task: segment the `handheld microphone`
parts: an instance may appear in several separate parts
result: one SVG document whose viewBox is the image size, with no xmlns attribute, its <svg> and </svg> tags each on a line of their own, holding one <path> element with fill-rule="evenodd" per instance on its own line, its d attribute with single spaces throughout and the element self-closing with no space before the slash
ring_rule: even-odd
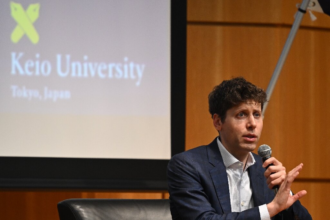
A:
<svg viewBox="0 0 330 220">
<path fill-rule="evenodd" d="M 264 144 L 260 146 L 258 150 L 258 155 L 262 158 L 263 162 L 264 162 L 271 157 L 272 151 L 270 147 L 271 146 L 269 146 L 265 144 Z M 277 185 L 273 187 L 273 188 L 275 192 L 275 194 L 276 194 L 279 188 L 279 186 Z M 273 165 L 274 164 L 270 164 L 265 168 L 268 169 L 268 167 Z"/>
<path fill-rule="evenodd" d="M 264 144 L 260 146 L 258 150 L 258 155 L 262 158 L 263 162 L 264 162 L 271 157 L 272 151 L 270 147 L 271 146 L 269 146 L 265 144 Z M 268 168 L 267 166 L 266 170 Z"/>
</svg>

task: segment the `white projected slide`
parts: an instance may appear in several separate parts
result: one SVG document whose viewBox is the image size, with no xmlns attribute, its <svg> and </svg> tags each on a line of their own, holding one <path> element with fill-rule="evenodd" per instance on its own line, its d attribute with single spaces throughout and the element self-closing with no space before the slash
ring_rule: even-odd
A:
<svg viewBox="0 0 330 220">
<path fill-rule="evenodd" d="M 142 159 L 169 159 L 171 155 L 170 136 L 170 1 L 135 0 L 59 1 L 21 1 L 0 1 L 0 132 L 0 156 L 29 157 L 115 158 Z"/>
</svg>

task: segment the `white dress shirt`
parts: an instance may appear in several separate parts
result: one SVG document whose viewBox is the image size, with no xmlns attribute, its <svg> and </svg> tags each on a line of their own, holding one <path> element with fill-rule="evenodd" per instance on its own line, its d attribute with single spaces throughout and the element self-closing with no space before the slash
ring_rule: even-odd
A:
<svg viewBox="0 0 330 220">
<path fill-rule="evenodd" d="M 227 175 L 230 195 L 231 211 L 234 212 L 241 212 L 248 209 L 253 208 L 254 206 L 252 195 L 252 190 L 250 185 L 250 181 L 247 169 L 255 163 L 255 160 L 251 152 L 249 154 L 246 162 L 246 166 L 244 168 L 244 164 L 227 151 L 227 150 L 222 144 L 218 137 L 217 141 L 219 149 L 223 159 L 224 164 L 226 168 Z M 257 207 L 259 208 L 260 218 L 262 220 L 270 220 L 269 213 L 266 204 Z"/>
</svg>

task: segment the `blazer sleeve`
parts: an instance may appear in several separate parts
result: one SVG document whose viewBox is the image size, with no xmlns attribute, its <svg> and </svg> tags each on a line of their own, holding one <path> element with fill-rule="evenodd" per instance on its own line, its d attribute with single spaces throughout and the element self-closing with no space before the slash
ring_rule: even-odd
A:
<svg viewBox="0 0 330 220">
<path fill-rule="evenodd" d="M 168 164 L 167 176 L 168 174 L 168 184 L 170 196 L 172 218 L 176 220 L 178 219 L 183 220 L 205 219 L 220 220 L 260 220 L 259 208 L 257 207 L 241 212 L 222 213 L 219 209 L 216 211 L 213 204 L 219 201 L 213 199 L 218 197 L 215 194 L 212 199 L 204 190 L 206 179 L 201 176 L 205 174 L 196 168 L 197 164 L 193 162 L 193 158 L 185 157 L 185 154 L 180 154 L 173 157 Z"/>
</svg>

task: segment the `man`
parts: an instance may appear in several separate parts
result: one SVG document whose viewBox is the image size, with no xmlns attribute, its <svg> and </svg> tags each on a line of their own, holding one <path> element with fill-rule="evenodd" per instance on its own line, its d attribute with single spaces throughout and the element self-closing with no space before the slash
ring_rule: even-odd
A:
<svg viewBox="0 0 330 220">
<path fill-rule="evenodd" d="M 304 165 L 300 164 L 287 174 L 281 163 L 273 157 L 262 163 L 261 158 L 251 152 L 257 147 L 257 143 L 260 137 L 263 125 L 262 109 L 266 98 L 266 92 L 240 77 L 231 80 L 223 81 L 220 85 L 216 86 L 209 96 L 209 110 L 212 116 L 213 124 L 220 135 L 211 144 L 203 146 L 175 155 L 171 160 L 168 166 L 168 179 L 172 219 L 229 219 L 242 219 L 246 220 L 293 219 L 310 220 L 311 216 L 298 200 L 308 192 L 303 190 L 293 195 L 290 190 L 291 184 L 297 176 Z M 272 188 L 278 184 L 279 188 L 276 196 Z M 270 164 L 274 165 L 265 169 Z"/>
</svg>

